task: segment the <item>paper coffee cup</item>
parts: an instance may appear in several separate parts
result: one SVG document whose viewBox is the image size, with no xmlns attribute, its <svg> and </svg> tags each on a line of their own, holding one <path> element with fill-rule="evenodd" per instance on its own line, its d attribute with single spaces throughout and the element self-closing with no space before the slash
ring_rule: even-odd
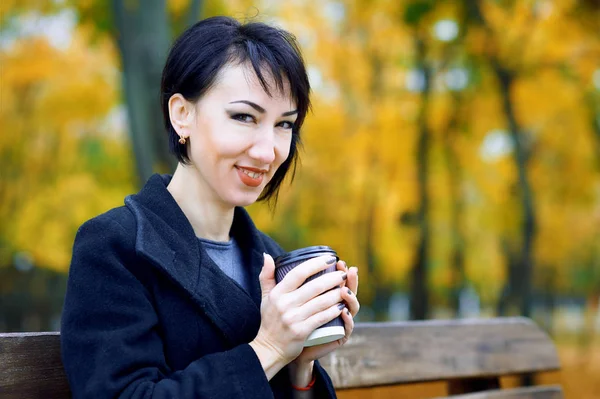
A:
<svg viewBox="0 0 600 399">
<path fill-rule="evenodd" d="M 280 256 L 275 259 L 275 274 L 276 282 L 279 283 L 289 271 L 308 260 L 317 257 L 325 255 L 330 255 L 339 259 L 336 252 L 331 248 L 327 246 L 313 246 L 295 250 Z M 318 345 L 334 341 L 343 338 L 345 335 L 344 323 L 342 317 L 338 317 L 319 327 L 309 335 L 304 345 L 306 347 Z M 326 273 L 337 271 L 336 262 L 326 269 L 313 275 L 306 280 L 302 285 Z"/>
</svg>

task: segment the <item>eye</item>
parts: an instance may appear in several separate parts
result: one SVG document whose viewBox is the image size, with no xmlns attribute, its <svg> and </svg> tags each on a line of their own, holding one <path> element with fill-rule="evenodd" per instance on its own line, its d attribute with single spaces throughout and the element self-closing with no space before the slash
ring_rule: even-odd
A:
<svg viewBox="0 0 600 399">
<path fill-rule="evenodd" d="M 283 128 L 283 129 L 290 130 L 293 128 L 294 125 L 295 124 L 289 121 L 283 121 L 281 122 L 277 125 Z"/>
<path fill-rule="evenodd" d="M 248 114 L 241 113 L 239 114 L 235 114 L 230 117 L 233 119 L 242 122 L 247 123 L 251 123 L 255 122 L 255 118 L 252 115 Z"/>
</svg>

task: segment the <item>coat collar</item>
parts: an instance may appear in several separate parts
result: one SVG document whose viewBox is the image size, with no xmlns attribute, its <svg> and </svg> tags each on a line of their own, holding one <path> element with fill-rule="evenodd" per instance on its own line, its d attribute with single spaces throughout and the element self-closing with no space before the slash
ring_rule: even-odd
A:
<svg viewBox="0 0 600 399">
<path fill-rule="evenodd" d="M 239 339 L 239 325 L 249 325 L 254 327 L 253 335 L 257 332 L 260 325 L 260 312 L 261 292 L 258 277 L 263 264 L 263 253 L 266 249 L 259 233 L 246 211 L 240 207 L 236 207 L 231 232 L 243 252 L 245 265 L 249 270 L 251 286 L 249 295 L 223 273 L 201 246 L 188 219 L 166 188 L 172 176 L 154 174 L 140 192 L 125 199 L 125 204 L 132 212 L 136 220 L 136 253 L 147 259 L 190 295 L 206 314 L 234 345 Z"/>
</svg>

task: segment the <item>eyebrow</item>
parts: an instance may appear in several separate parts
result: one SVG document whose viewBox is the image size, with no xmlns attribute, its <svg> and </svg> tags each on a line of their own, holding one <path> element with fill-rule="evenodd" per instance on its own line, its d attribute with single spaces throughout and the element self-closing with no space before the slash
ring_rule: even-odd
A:
<svg viewBox="0 0 600 399">
<path fill-rule="evenodd" d="M 240 101 L 236 101 L 230 102 L 230 104 L 237 103 L 243 103 L 248 105 L 255 109 L 257 111 L 261 113 L 261 114 L 267 112 L 264 108 L 253 102 L 245 100 L 238 100 Z M 298 109 L 286 112 L 285 112 L 281 115 L 284 116 L 290 116 L 298 113 Z"/>
</svg>

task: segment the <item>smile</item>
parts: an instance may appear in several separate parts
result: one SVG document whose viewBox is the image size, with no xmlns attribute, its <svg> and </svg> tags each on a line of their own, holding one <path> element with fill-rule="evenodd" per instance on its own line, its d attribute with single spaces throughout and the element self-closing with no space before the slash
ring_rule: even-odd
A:
<svg viewBox="0 0 600 399">
<path fill-rule="evenodd" d="M 259 169 L 251 168 L 246 168 L 235 166 L 239 177 L 242 183 L 245 185 L 253 188 L 258 187 L 262 184 L 264 176 L 267 171 Z"/>
<path fill-rule="evenodd" d="M 252 172 L 245 169 L 240 168 L 241 171 L 251 177 L 255 179 L 262 175 L 263 173 Z"/>
</svg>

